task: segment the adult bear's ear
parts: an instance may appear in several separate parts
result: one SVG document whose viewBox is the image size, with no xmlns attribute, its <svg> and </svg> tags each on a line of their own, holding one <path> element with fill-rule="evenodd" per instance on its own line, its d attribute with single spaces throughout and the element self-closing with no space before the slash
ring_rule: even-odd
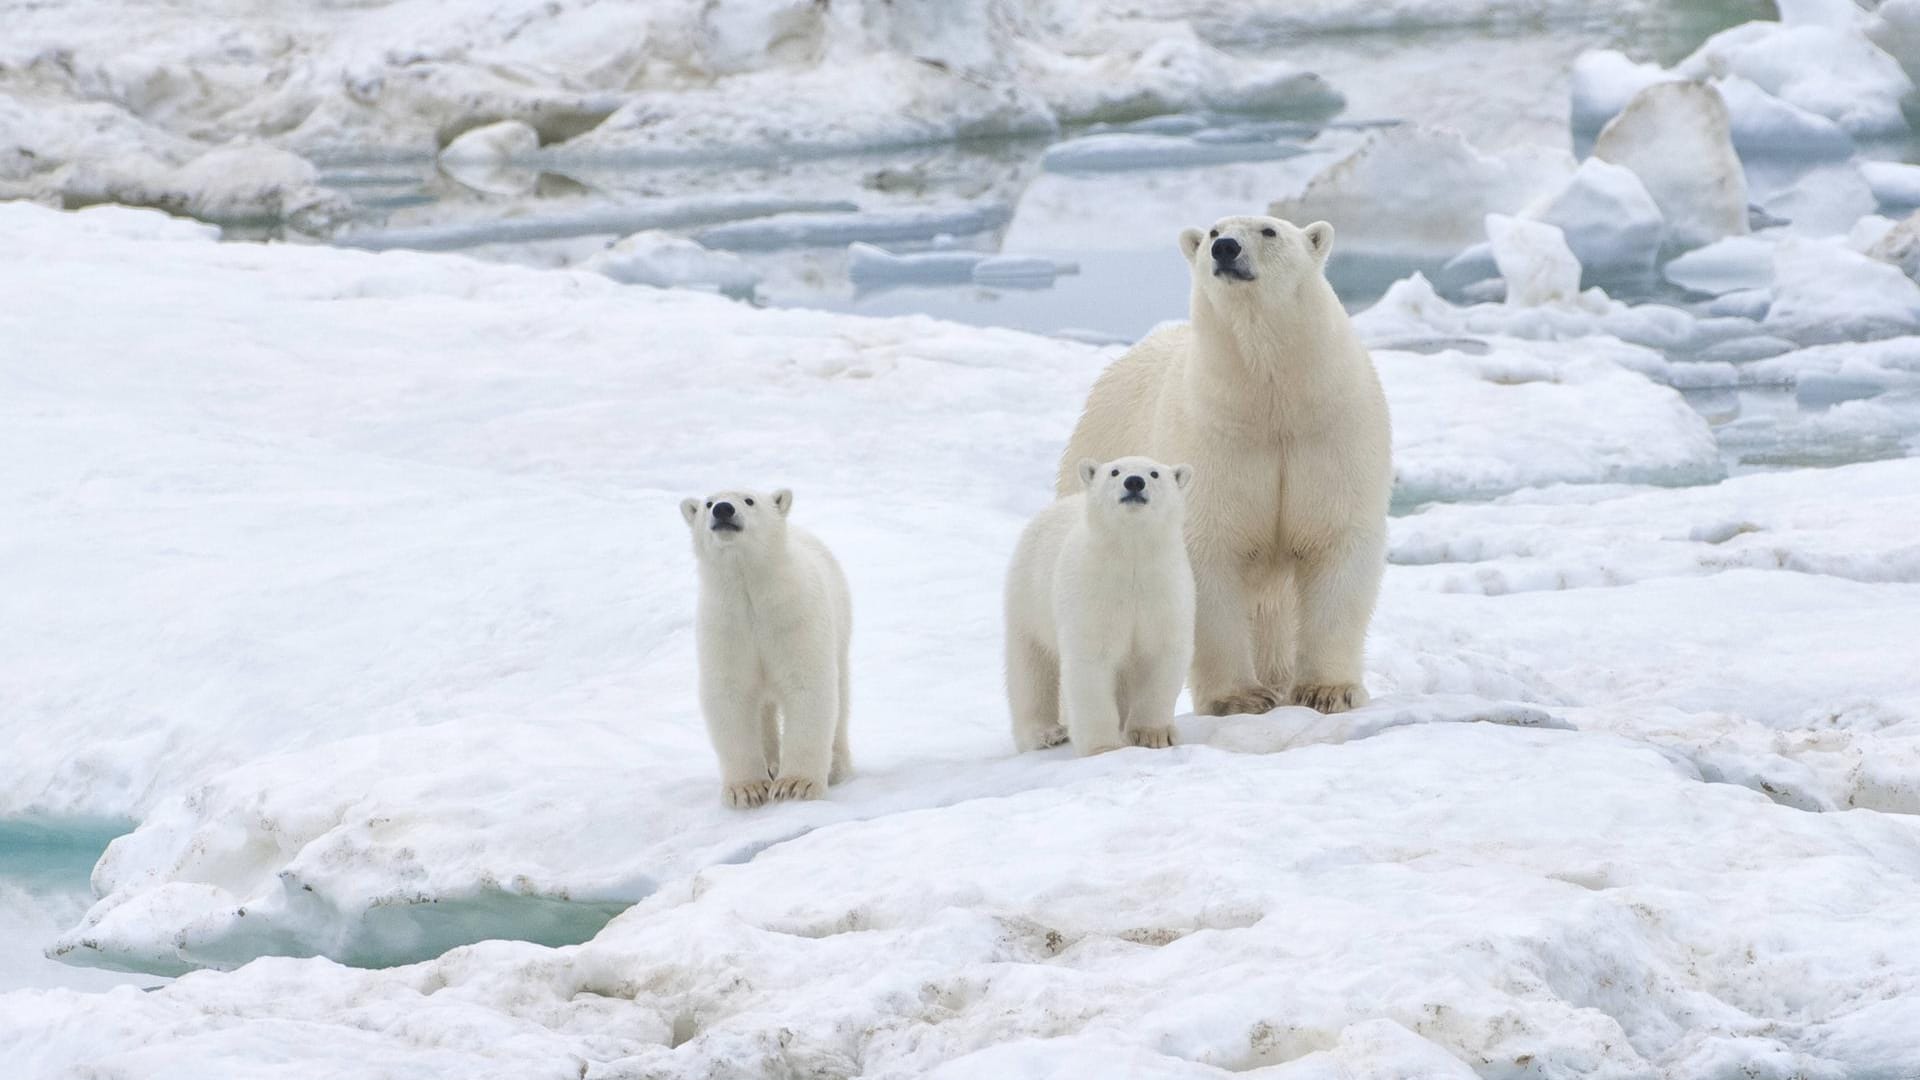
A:
<svg viewBox="0 0 1920 1080">
<path fill-rule="evenodd" d="M 1187 228 L 1182 231 L 1179 238 L 1181 248 L 1185 257 L 1190 263 L 1203 240 L 1205 235 L 1204 231 L 1197 228 Z"/>
<path fill-rule="evenodd" d="M 701 505 L 701 500 L 694 498 L 686 498 L 680 502 L 680 510 L 686 523 L 691 526 L 697 518 Z"/>
<path fill-rule="evenodd" d="M 1092 482 L 1100 467 L 1100 463 L 1092 458 L 1083 458 L 1078 462 L 1077 469 L 1083 487 L 1089 486 Z"/>
<path fill-rule="evenodd" d="M 1324 265 L 1333 245 L 1334 229 L 1329 222 L 1317 221 L 1304 228 L 1303 233 L 1310 249 L 1319 263 Z"/>
<path fill-rule="evenodd" d="M 782 488 L 775 491 L 772 496 L 775 507 L 783 517 L 789 513 L 793 499 L 793 492 L 789 489 Z"/>
<path fill-rule="evenodd" d="M 1173 467 L 1173 476 L 1177 489 L 1184 491 L 1189 487 L 1193 474 L 1193 466 L 1186 464 L 1181 464 Z"/>
</svg>

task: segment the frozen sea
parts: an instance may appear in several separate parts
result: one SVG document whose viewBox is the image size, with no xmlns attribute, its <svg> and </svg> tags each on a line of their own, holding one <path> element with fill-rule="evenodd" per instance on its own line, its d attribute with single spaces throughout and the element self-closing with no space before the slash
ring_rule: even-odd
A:
<svg viewBox="0 0 1920 1080">
<path fill-rule="evenodd" d="M 1889 125 L 1920 36 L 1920 4 L 1508 2 L 781 4 L 364 4 L 290 13 L 242 3 L 216 28 L 186 5 L 1 4 L 0 197 L 0 369 L 0 1057 L 18 1077 L 1527 1077 L 1918 1077 L 1920 1055 L 1920 289 L 1903 223 L 1920 198 L 1912 137 Z M 1318 209 L 1339 228 L 1330 276 L 1373 351 L 1395 416 L 1396 504 L 1362 711 L 1180 719 L 1173 751 L 1013 754 L 999 684 L 998 580 L 1021 524 L 1048 499 L 1056 456 L 1092 379 L 1123 345 L 1186 309 L 1178 230 L 1277 202 Z M 838 552 L 855 589 L 855 779 L 821 802 L 742 814 L 720 808 L 693 691 L 690 566 L 678 498 L 738 483 L 794 487 L 799 517 Z M 1596 142 L 1577 122 L 1679 72 L 1720 88 L 1742 169 L 1739 230 L 1677 258 L 1642 235 L 1708 218 L 1685 191 L 1574 165 Z M 1499 224 L 1561 214 L 1548 236 Z"/>
</svg>

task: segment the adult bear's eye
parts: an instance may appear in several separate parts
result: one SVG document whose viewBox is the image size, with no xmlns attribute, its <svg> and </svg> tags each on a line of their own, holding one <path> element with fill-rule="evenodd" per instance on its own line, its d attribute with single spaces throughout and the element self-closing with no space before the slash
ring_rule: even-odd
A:
<svg viewBox="0 0 1920 1080">
<path fill-rule="evenodd" d="M 1262 228 L 1262 234 L 1267 237 L 1273 237 L 1277 236 L 1276 230 L 1270 227 Z"/>
<path fill-rule="evenodd" d="M 708 500 L 705 505 L 707 509 L 711 509 L 714 504 L 712 500 Z"/>
<path fill-rule="evenodd" d="M 1154 479 L 1158 479 L 1159 475 L 1157 471 L 1150 471 L 1150 477 Z"/>
<path fill-rule="evenodd" d="M 1209 232 L 1209 238 L 1217 238 L 1219 235 L 1218 229 L 1214 229 Z"/>
<path fill-rule="evenodd" d="M 1110 475 L 1113 477 L 1119 477 L 1120 472 L 1117 468 L 1112 470 Z"/>
<path fill-rule="evenodd" d="M 754 500 L 750 497 L 744 499 L 745 504 L 748 506 L 754 506 Z"/>
</svg>

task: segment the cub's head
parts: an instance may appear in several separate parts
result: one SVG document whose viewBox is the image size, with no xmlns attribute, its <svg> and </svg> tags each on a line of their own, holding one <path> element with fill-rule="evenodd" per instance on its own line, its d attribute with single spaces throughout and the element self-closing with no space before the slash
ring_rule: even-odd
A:
<svg viewBox="0 0 1920 1080">
<path fill-rule="evenodd" d="M 1078 462 L 1078 472 L 1086 492 L 1089 518 L 1144 522 L 1153 521 L 1177 525 L 1184 519 L 1184 496 L 1193 476 L 1190 465 L 1166 465 L 1145 457 L 1129 456 L 1102 463 L 1090 458 Z"/>
<path fill-rule="evenodd" d="M 1290 290 L 1308 276 L 1320 278 L 1333 241 L 1334 228 L 1323 220 L 1301 228 L 1279 218 L 1255 216 L 1237 216 L 1220 219 L 1210 229 L 1189 228 L 1180 233 L 1181 248 L 1189 262 L 1196 291 L 1221 299 L 1245 299 L 1283 289 Z"/>
<path fill-rule="evenodd" d="M 755 554 L 777 549 L 786 537 L 786 519 L 794 498 L 790 490 L 780 489 L 770 494 L 734 490 L 715 493 L 704 498 L 686 498 L 680 504 L 682 516 L 690 527 L 695 551 L 700 558 L 752 558 Z"/>
</svg>

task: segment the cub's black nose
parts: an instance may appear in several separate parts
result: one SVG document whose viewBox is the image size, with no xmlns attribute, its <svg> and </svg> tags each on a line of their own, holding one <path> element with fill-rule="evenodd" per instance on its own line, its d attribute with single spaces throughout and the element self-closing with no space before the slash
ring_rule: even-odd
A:
<svg viewBox="0 0 1920 1080">
<path fill-rule="evenodd" d="M 1127 491 L 1137 493 L 1143 490 L 1145 486 L 1145 481 L 1140 475 L 1130 475 L 1124 480 L 1124 485 Z"/>
<path fill-rule="evenodd" d="M 730 520 L 735 515 L 735 507 L 729 502 L 721 501 L 714 504 L 711 511 L 713 518 L 720 521 Z"/>
<path fill-rule="evenodd" d="M 1216 262 L 1230 262 L 1238 257 L 1242 249 L 1239 242 L 1230 238 L 1219 238 L 1214 241 L 1211 248 L 1212 255 Z"/>
</svg>

